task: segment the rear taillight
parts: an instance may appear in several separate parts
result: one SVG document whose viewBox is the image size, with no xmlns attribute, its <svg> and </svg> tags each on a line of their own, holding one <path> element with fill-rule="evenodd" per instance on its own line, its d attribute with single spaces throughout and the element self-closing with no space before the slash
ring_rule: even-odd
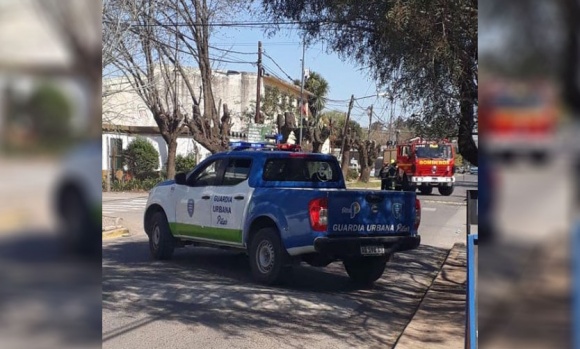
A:
<svg viewBox="0 0 580 349">
<path fill-rule="evenodd" d="M 310 201 L 309 206 L 309 211 L 311 228 L 315 231 L 322 232 L 327 230 L 328 218 L 328 202 L 327 198 L 318 198 Z"/>
<path fill-rule="evenodd" d="M 418 229 L 421 221 L 421 204 L 419 199 L 417 198 L 416 197 L 415 203 L 416 215 L 415 219 L 414 228 L 416 230 Z"/>
</svg>

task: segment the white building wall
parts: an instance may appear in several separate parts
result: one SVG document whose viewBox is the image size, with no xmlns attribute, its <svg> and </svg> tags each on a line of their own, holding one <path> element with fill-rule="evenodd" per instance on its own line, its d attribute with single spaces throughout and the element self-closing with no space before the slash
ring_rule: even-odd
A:
<svg viewBox="0 0 580 349">
<path fill-rule="evenodd" d="M 109 170 L 110 165 L 108 153 L 109 155 L 111 152 L 111 139 L 121 139 L 123 149 L 126 149 L 129 143 L 136 139 L 139 136 L 119 133 L 103 133 L 102 138 L 102 170 Z M 209 156 L 211 153 L 192 139 L 191 137 L 178 137 L 176 155 L 180 155 L 185 156 L 192 153 L 196 153 L 198 163 Z M 141 137 L 147 139 L 155 148 L 159 154 L 158 171 L 162 169 L 167 160 L 168 152 L 168 148 L 163 138 L 159 135 L 141 135 Z"/>
<path fill-rule="evenodd" d="M 227 104 L 232 117 L 232 131 L 237 132 L 244 131 L 249 120 L 242 115 L 247 112 L 254 109 L 256 98 L 256 91 L 257 77 L 255 73 L 214 71 L 213 82 L 213 89 L 216 106 L 219 110 L 220 116 L 223 112 L 223 104 Z M 142 99 L 130 86 L 126 78 L 118 78 L 114 79 L 107 79 L 103 82 L 105 94 L 109 91 L 116 91 L 103 99 L 103 122 L 116 125 L 131 126 L 157 126 L 152 114 Z M 192 115 L 193 101 L 182 78 L 179 84 L 180 97 L 179 102 L 182 112 Z M 199 95 L 199 86 L 201 86 L 201 78 L 198 70 L 191 69 L 191 84 L 198 87 L 195 93 Z M 203 100 L 199 100 L 201 112 L 203 113 Z M 264 90 L 263 84 L 260 90 L 263 96 Z"/>
</svg>

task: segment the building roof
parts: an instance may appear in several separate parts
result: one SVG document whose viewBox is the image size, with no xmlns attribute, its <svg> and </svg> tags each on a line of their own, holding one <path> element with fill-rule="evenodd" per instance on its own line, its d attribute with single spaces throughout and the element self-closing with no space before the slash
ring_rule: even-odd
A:
<svg viewBox="0 0 580 349">
<path fill-rule="evenodd" d="M 292 95 L 298 97 L 300 96 L 300 86 L 297 86 L 294 84 L 280 79 L 269 75 L 263 76 L 263 81 L 264 85 L 276 87 L 281 90 L 281 91 Z M 314 95 L 313 93 L 304 89 L 303 94 L 304 97 L 308 96 L 313 97 Z"/>
</svg>

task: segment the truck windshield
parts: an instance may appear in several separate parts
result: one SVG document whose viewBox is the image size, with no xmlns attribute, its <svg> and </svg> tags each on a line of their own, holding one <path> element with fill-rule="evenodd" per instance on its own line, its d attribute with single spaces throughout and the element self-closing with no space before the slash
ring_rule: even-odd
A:
<svg viewBox="0 0 580 349">
<path fill-rule="evenodd" d="M 452 156 L 451 145 L 435 144 L 431 144 L 429 145 L 416 145 L 416 157 L 419 158 L 442 159 L 450 159 Z"/>
<path fill-rule="evenodd" d="M 263 176 L 263 180 L 268 181 L 282 181 L 305 182 L 337 182 L 341 180 L 340 171 L 336 161 L 330 161 L 318 159 L 298 158 L 278 158 L 267 160 L 264 169 Z"/>
</svg>

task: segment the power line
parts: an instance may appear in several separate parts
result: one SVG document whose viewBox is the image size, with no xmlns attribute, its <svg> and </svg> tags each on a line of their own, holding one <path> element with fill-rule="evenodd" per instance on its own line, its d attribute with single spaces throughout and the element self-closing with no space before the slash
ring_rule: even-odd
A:
<svg viewBox="0 0 580 349">
<path fill-rule="evenodd" d="M 265 52 L 263 52 L 263 55 L 268 58 L 279 68 L 281 72 L 285 74 L 287 78 L 291 81 L 293 80 L 291 76 L 287 73 L 281 67 L 274 59 Z"/>
<path fill-rule="evenodd" d="M 325 24 L 342 24 L 338 21 L 318 21 L 313 20 L 309 21 L 266 21 L 258 22 L 260 21 L 253 22 L 249 21 L 231 22 L 195 24 L 186 22 L 170 23 L 157 23 L 153 24 L 139 23 L 129 23 L 131 22 L 122 23 L 126 26 L 137 27 L 173 27 L 171 28 L 180 27 L 200 26 L 215 27 L 256 27 L 280 25 L 297 25 L 318 24 L 316 25 Z M 102 24 L 119 24 L 119 23 L 107 20 L 103 20 Z"/>
<path fill-rule="evenodd" d="M 215 61 L 219 62 L 237 64 L 249 64 L 254 65 L 257 63 L 255 62 L 246 61 L 238 60 L 236 61 L 232 60 L 228 60 L 216 58 L 210 58 L 211 61 Z"/>
<path fill-rule="evenodd" d="M 212 45 L 217 46 L 252 46 L 252 47 L 256 45 L 255 43 L 247 42 L 236 42 L 234 43 L 215 43 Z M 301 44 L 301 42 L 267 42 L 266 44 L 269 46 L 288 46 Z"/>
<path fill-rule="evenodd" d="M 282 81 L 286 80 L 274 72 L 272 68 L 271 68 L 267 65 L 263 63 L 263 66 L 268 73 L 273 76 Z"/>
<path fill-rule="evenodd" d="M 351 100 L 349 99 L 343 100 L 339 100 L 331 99 L 327 98 L 326 100 L 327 102 L 342 103 L 347 103 Z"/>
<path fill-rule="evenodd" d="M 226 49 L 219 48 L 212 45 L 208 45 L 208 47 L 214 50 L 231 53 L 238 54 L 253 55 L 257 55 L 257 52 L 245 52 L 237 51 Z"/>
</svg>

